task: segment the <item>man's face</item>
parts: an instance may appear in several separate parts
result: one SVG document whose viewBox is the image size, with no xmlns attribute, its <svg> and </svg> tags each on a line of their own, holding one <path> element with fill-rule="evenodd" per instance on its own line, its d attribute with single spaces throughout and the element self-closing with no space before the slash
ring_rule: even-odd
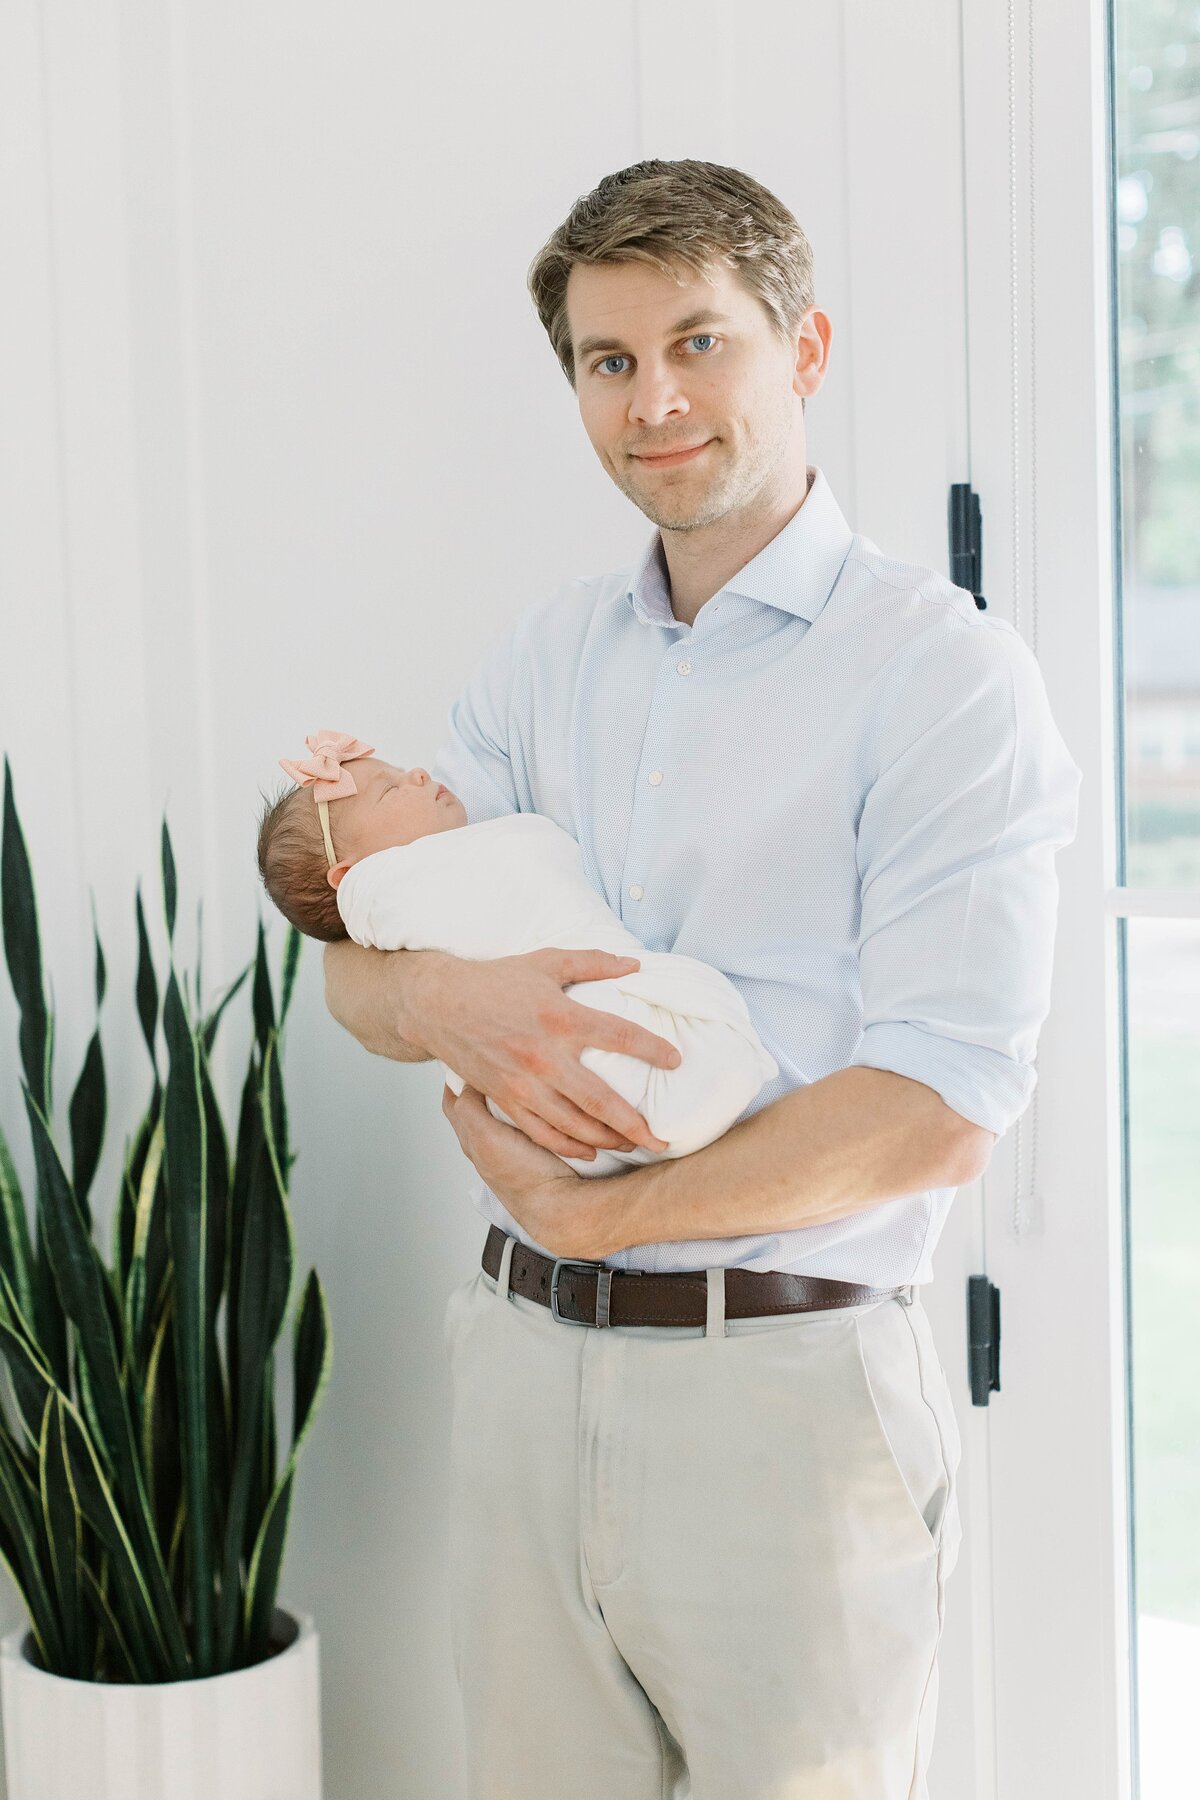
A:
<svg viewBox="0 0 1200 1800">
<path fill-rule="evenodd" d="M 796 329 L 796 342 L 785 346 L 774 333 L 761 303 L 722 265 L 711 267 L 712 285 L 698 276 L 681 285 L 651 267 L 635 264 L 573 266 L 568 279 L 567 301 L 580 414 L 593 447 L 620 490 L 663 530 L 686 531 L 710 524 L 762 498 L 770 500 L 804 485 L 805 443 L 801 398 L 820 387 L 831 330 L 827 316 L 811 307 Z M 648 456 L 705 446 L 687 460 L 655 464 Z"/>
</svg>

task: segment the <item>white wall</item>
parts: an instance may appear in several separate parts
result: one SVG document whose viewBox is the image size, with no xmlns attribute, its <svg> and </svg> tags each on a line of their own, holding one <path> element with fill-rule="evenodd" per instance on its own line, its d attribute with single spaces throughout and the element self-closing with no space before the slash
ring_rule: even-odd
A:
<svg viewBox="0 0 1200 1800">
<path fill-rule="evenodd" d="M 10 0 L 0 14 L 0 232 L 1 731 L 30 845 L 58 1011 L 57 1099 L 60 1122 L 92 1024 L 87 887 L 92 885 L 111 979 L 103 1023 L 111 1086 L 110 1136 L 95 1201 L 106 1234 L 120 1153 L 149 1077 L 132 1009 L 134 881 L 159 915 L 157 830 L 165 806 L 179 862 L 181 961 L 193 967 L 195 900 L 204 895 L 206 988 L 211 996 L 250 957 L 260 908 L 277 957 L 283 925 L 259 891 L 253 857 L 258 801 L 311 729 L 353 730 L 394 760 L 431 761 L 452 702 L 486 641 L 564 580 L 618 566 L 639 548 L 649 528 L 598 467 L 524 285 L 528 261 L 581 192 L 642 155 L 701 157 L 746 168 L 792 207 L 815 246 L 818 301 L 835 321 L 830 375 L 808 410 L 809 460 L 822 465 L 851 523 L 891 553 L 946 568 L 946 487 L 967 478 L 957 6 L 936 0 L 886 10 L 862 0 L 691 4 L 404 8 L 371 1 L 140 6 L 109 0 Z M 441 1111 L 439 1070 L 369 1058 L 324 1012 L 319 947 L 305 945 L 284 1063 L 299 1157 L 292 1179 L 298 1279 L 315 1262 L 330 1295 L 334 1376 L 300 1467 L 281 1598 L 316 1612 L 321 1636 L 327 1792 L 344 1800 L 385 1793 L 448 1800 L 462 1793 L 459 1708 L 446 1629 L 442 1556 L 449 1390 L 439 1330 L 447 1290 L 477 1263 L 485 1228 L 466 1200 L 471 1172 Z M 964 1557 L 947 1629 L 938 1756 L 944 1792 L 964 1792 L 974 1729 L 969 1558 Z M 977 1226 L 964 1192 L 938 1257 L 946 1288 L 929 1301 L 966 1430 L 983 1430 L 966 1397 L 961 1321 Z M 29 1174 L 11 991 L 0 981 L 0 1122 Z M 240 1013 L 217 1078 L 231 1110 L 248 1031 Z"/>
</svg>

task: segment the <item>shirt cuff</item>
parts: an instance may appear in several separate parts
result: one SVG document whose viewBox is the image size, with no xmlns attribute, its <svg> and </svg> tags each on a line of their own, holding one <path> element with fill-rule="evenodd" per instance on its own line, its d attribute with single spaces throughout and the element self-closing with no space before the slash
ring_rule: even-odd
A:
<svg viewBox="0 0 1200 1800">
<path fill-rule="evenodd" d="M 1002 1136 L 1024 1111 L 1036 1085 L 1036 1069 L 988 1047 L 944 1037 L 907 1022 L 886 1021 L 867 1026 L 849 1066 L 877 1068 L 920 1081 L 937 1092 L 948 1106 L 967 1120 Z"/>
</svg>

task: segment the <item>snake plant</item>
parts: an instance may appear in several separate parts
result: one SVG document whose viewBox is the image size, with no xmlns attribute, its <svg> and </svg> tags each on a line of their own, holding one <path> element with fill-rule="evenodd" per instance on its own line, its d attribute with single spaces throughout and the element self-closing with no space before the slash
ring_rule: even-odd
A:
<svg viewBox="0 0 1200 1800">
<path fill-rule="evenodd" d="M 25 1604 L 40 1666 L 53 1674 L 91 1681 L 150 1683 L 204 1677 L 250 1666 L 267 1658 L 298 1455 L 329 1376 L 331 1345 L 326 1298 L 315 1269 L 310 1269 L 294 1313 L 292 1444 L 277 1469 L 274 1353 L 292 1293 L 293 1245 L 287 1198 L 291 1165 L 279 1046 L 298 965 L 300 933 L 287 928 L 277 1015 L 260 917 L 255 955 L 207 1015 L 202 1011 L 199 944 L 193 994 L 175 968 L 176 871 L 166 818 L 161 831 L 161 874 L 170 967 L 160 1012 L 167 1076 L 158 1074 L 159 991 L 138 883 L 136 1008 L 150 1061 L 150 1099 L 126 1147 L 112 1222 L 111 1268 L 95 1246 L 90 1196 L 104 1137 L 108 1093 L 98 1025 L 107 980 L 93 903 L 96 1023 L 69 1106 L 69 1165 L 54 1136 L 51 1091 L 54 1014 L 47 1008 L 32 875 L 6 757 L 0 861 L 0 901 L 5 955 L 19 1011 L 19 1050 L 36 1181 L 34 1242 L 8 1144 L 0 1130 L 0 1362 L 9 1377 L 0 1387 L 0 1553 Z M 210 1079 L 210 1058 L 222 1014 L 248 977 L 254 1029 L 232 1151 Z"/>
</svg>

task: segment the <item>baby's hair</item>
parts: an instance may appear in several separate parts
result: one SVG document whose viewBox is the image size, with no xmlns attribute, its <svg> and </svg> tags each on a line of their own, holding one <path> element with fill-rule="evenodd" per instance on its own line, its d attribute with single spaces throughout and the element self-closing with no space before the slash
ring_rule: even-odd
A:
<svg viewBox="0 0 1200 1800">
<path fill-rule="evenodd" d="M 258 825 L 257 854 L 259 872 L 269 897 L 284 917 L 306 935 L 326 942 L 346 939 L 349 935 L 338 908 L 336 892 L 327 879 L 328 862 L 319 815 L 311 788 L 290 785 L 273 799 L 259 792 L 266 805 Z M 331 809 L 331 830 L 335 811 Z"/>
</svg>

